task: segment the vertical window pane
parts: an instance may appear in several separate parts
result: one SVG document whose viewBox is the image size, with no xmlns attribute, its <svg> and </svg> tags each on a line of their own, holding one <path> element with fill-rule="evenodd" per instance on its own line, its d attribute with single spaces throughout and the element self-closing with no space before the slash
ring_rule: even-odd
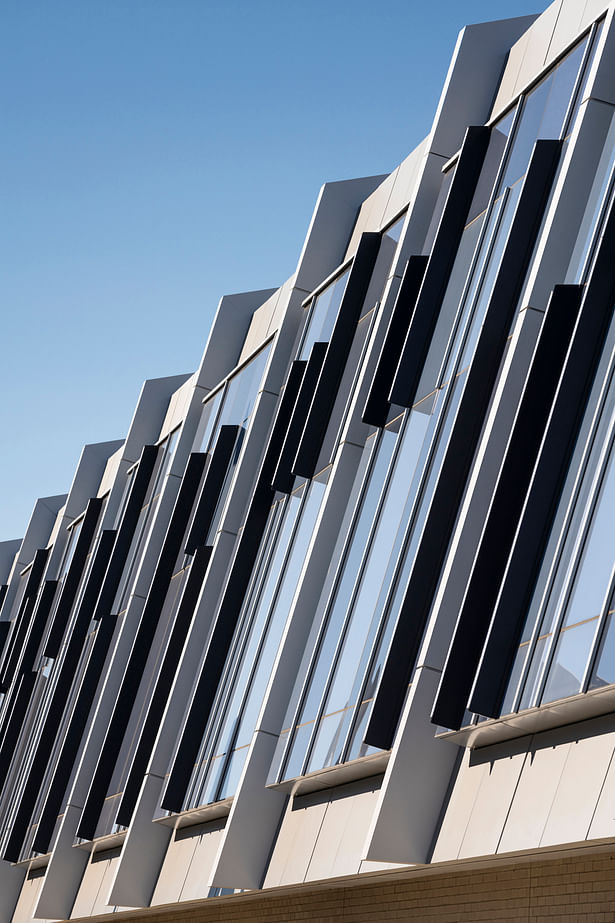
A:
<svg viewBox="0 0 615 923">
<path fill-rule="evenodd" d="M 613 601 L 611 601 L 611 608 L 606 622 L 604 634 L 599 655 L 590 681 L 589 688 L 592 689 L 609 684 L 615 683 L 615 624 L 613 620 Z"/>
<path fill-rule="evenodd" d="M 567 629 L 561 632 L 553 661 L 550 668 L 547 682 L 542 699 L 543 703 L 549 702 L 575 694 L 581 691 L 581 683 L 584 675 L 588 657 L 598 624 L 598 617 Z"/>
<path fill-rule="evenodd" d="M 330 338 L 335 323 L 350 270 L 348 269 L 343 273 L 315 298 L 311 306 L 306 309 L 309 313 L 299 357 L 301 359 L 308 359 L 313 345 L 316 341 L 327 342 Z"/>
</svg>

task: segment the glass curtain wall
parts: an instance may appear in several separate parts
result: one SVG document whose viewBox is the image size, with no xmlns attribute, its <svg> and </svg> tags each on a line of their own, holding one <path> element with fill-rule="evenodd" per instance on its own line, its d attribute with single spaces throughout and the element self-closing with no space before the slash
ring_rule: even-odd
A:
<svg viewBox="0 0 615 923">
<path fill-rule="evenodd" d="M 271 346 L 269 343 L 231 377 L 215 394 L 204 403 L 193 449 L 212 455 L 221 426 L 232 424 L 240 428 L 209 534 L 198 537 L 198 544 L 213 544 L 230 487 L 260 389 Z M 111 780 L 96 832 L 96 836 L 106 835 L 121 829 L 116 823 L 116 817 L 131 767 L 139 737 L 138 730 L 146 716 L 152 690 L 158 675 L 158 668 L 167 645 L 192 564 L 193 555 L 184 553 L 182 548 L 177 558 L 160 617 L 159 630 L 153 646 L 160 653 L 156 667 L 144 678 Z M 199 491 L 193 507 L 192 516 L 198 501 Z M 190 531 L 190 523 L 185 532 Z"/>
<path fill-rule="evenodd" d="M 107 498 L 105 498 L 99 513 L 97 529 L 89 550 L 71 611 L 58 653 L 55 658 L 42 656 L 35 666 L 38 674 L 33 696 L 38 699 L 34 720 L 22 734 L 23 744 L 19 758 L 19 773 L 8 793 L 8 803 L 4 805 L 5 815 L 3 848 L 28 775 L 43 728 L 47 719 L 52 698 L 55 692 L 67 647 L 73 632 L 74 623 L 91 568 L 92 562 L 100 537 Z M 45 778 L 51 778 L 68 724 L 88 654 L 88 641 L 86 637 L 83 651 L 68 695 L 67 708 L 63 711 L 61 723 L 57 730 L 53 748 L 46 767 Z M 72 559 L 84 518 L 79 518 L 69 527 L 69 537 L 58 574 L 58 586 L 55 593 L 55 602 L 47 622 L 51 626 L 67 573 Z M 30 847 L 39 811 L 35 810 L 33 821 L 21 851 L 24 858 L 30 854 Z"/>
<path fill-rule="evenodd" d="M 316 479 L 299 484 L 288 497 L 277 500 L 271 508 L 267 529 L 240 618 L 232 653 L 218 691 L 218 695 L 204 739 L 185 805 L 186 809 L 221 800 L 234 795 L 243 768 L 275 657 L 290 610 L 293 597 L 325 492 L 329 470 Z"/>
<path fill-rule="evenodd" d="M 207 536 L 202 537 L 202 544 L 213 544 L 234 477 L 244 440 L 255 405 L 271 349 L 271 342 L 264 347 L 234 375 L 210 398 L 205 401 L 195 441 L 195 451 L 211 454 L 215 446 L 221 427 L 225 425 L 234 425 L 240 427 L 235 443 L 227 473 Z"/>
<path fill-rule="evenodd" d="M 612 356 L 615 332 L 612 328 L 606 341 L 600 366 L 581 429 L 511 673 L 501 713 L 506 714 L 563 698 L 610 682 L 611 640 L 610 631 L 612 602 L 611 573 L 614 558 L 609 549 L 609 505 L 615 496 L 613 468 L 611 464 L 614 390 L 612 382 Z M 588 279 L 606 211 L 613 195 L 615 164 L 615 128 L 612 121 L 604 143 L 566 276 L 566 282 L 585 283 Z M 593 43 L 594 51 L 602 24 L 598 24 Z"/>
<path fill-rule="evenodd" d="M 235 794 L 255 728 L 265 692 L 318 516 L 322 507 L 330 472 L 330 466 L 326 460 L 323 468 L 309 483 L 297 478 L 288 497 L 278 497 L 273 504 L 249 590 L 245 599 L 224 676 L 220 684 L 184 804 L 184 810 L 230 798 Z M 297 356 L 307 359 L 315 342 L 324 342 L 330 339 L 350 271 L 349 267 L 332 281 L 305 309 L 304 327 Z M 351 351 L 320 457 L 327 460 L 333 454 L 340 438 L 340 419 L 353 393 L 364 349 L 374 317 L 373 306 L 365 304 L 361 313 Z M 399 240 L 405 215 L 384 230 L 379 255 L 381 277 L 386 283 Z M 212 429 L 211 414 L 207 423 L 207 433 Z"/>
<path fill-rule="evenodd" d="M 361 740 L 373 697 L 451 431 L 485 313 L 488 306 L 534 143 L 539 138 L 563 138 L 573 114 L 571 105 L 586 50 L 587 39 L 574 48 L 524 99 L 495 125 L 479 188 L 492 187 L 487 201 L 473 203 L 451 275 L 419 387 L 416 404 L 376 438 L 354 524 L 332 592 L 326 604 L 311 663 L 297 682 L 281 738 L 272 779 L 289 779 L 370 753 Z"/>
</svg>

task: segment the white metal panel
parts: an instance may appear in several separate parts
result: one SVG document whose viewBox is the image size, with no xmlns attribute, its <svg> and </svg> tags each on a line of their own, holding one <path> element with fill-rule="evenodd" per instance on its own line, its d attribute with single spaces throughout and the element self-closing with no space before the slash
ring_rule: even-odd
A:
<svg viewBox="0 0 615 923">
<path fill-rule="evenodd" d="M 492 118 L 496 116 L 507 107 L 517 94 L 517 87 L 519 80 L 519 76 L 530 38 L 529 34 L 526 32 L 512 47 L 509 51 L 506 64 L 491 113 Z"/>
<path fill-rule="evenodd" d="M 576 0 L 564 0 L 555 27 L 545 60 L 545 66 L 550 65 L 574 40 L 582 29 L 582 22 L 584 10 L 582 5 Z"/>
<path fill-rule="evenodd" d="M 530 739 L 527 737 L 490 748 L 484 753 L 474 751 L 470 759 L 485 763 L 486 767 L 459 853 L 459 858 L 495 853 L 500 839 L 525 760 Z"/>
<path fill-rule="evenodd" d="M 200 826 L 196 828 L 185 828 L 181 830 L 176 830 L 171 840 L 159 874 L 158 880 L 151 901 L 151 906 L 178 901 L 195 851 L 200 838 Z"/>
<path fill-rule="evenodd" d="M 327 809 L 328 803 L 321 795 L 319 801 L 313 796 L 306 796 L 298 800 L 290 801 L 284 817 L 264 883 L 264 888 L 285 884 L 297 883 L 304 880 Z"/>
<path fill-rule="evenodd" d="M 545 65 L 545 60 L 554 34 L 563 0 L 555 0 L 538 18 L 527 31 L 528 41 L 514 90 L 515 95 L 522 91 L 527 85 L 537 77 Z"/>
<path fill-rule="evenodd" d="M 92 854 L 84 872 L 82 880 L 70 915 L 71 919 L 92 914 L 97 901 L 98 895 L 110 862 L 104 852 L 98 855 Z"/>
<path fill-rule="evenodd" d="M 225 818 L 202 825 L 186 875 L 179 899 L 183 901 L 207 897 L 209 890 L 209 880 L 212 868 L 222 837 L 225 825 Z"/>
<path fill-rule="evenodd" d="M 109 913 L 119 908 L 108 904 L 110 890 L 116 866 L 118 865 L 120 857 L 120 849 L 101 854 L 106 857 L 99 863 L 104 869 L 99 889 L 97 894 L 91 911 L 91 915 Z"/>
<path fill-rule="evenodd" d="M 538 735 L 528 752 L 497 851 L 499 853 L 534 848 L 539 845 L 569 750 L 570 742 L 566 740 L 561 729 Z"/>
<path fill-rule="evenodd" d="M 472 750 L 466 749 L 463 754 L 449 800 L 441 824 L 431 859 L 432 863 L 457 859 L 464 837 L 484 775 L 488 772 L 488 764 L 484 762 L 471 762 Z"/>
<path fill-rule="evenodd" d="M 586 838 L 615 749 L 615 719 L 609 718 L 585 723 L 580 726 L 581 736 L 572 742 L 560 781 L 549 814 L 540 845 L 545 846 L 582 840 Z"/>
<path fill-rule="evenodd" d="M 25 879 L 12 918 L 11 923 L 28 923 L 32 920 L 39 893 L 43 883 L 45 869 L 41 868 L 30 872 Z"/>
</svg>

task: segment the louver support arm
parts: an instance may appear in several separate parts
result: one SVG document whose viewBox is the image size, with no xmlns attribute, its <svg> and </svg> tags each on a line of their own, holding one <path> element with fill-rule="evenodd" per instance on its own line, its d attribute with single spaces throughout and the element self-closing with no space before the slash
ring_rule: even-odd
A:
<svg viewBox="0 0 615 923">
<path fill-rule="evenodd" d="M 469 126 L 466 131 L 456 169 L 446 201 L 414 310 L 392 386 L 389 401 L 405 407 L 412 406 L 440 310 L 486 154 L 492 130 L 483 126 Z"/>
<path fill-rule="evenodd" d="M 414 255 L 409 258 L 403 275 L 380 353 L 370 389 L 362 415 L 363 423 L 380 427 L 385 426 L 390 406 L 389 397 L 395 372 L 399 362 L 405 338 L 425 273 L 429 257 L 421 255 Z"/>
<path fill-rule="evenodd" d="M 287 431 L 302 379 L 302 367 L 293 365 L 287 380 L 260 468 L 242 532 L 237 544 L 235 554 L 201 670 L 195 692 L 182 733 L 170 776 L 162 800 L 162 808 L 174 811 L 181 810 L 191 775 L 232 640 L 260 545 L 275 492 L 271 485 L 285 435 Z"/>
<path fill-rule="evenodd" d="M 456 415 L 399 613 L 365 737 L 369 744 L 387 749 L 391 746 L 420 642 L 427 620 L 469 471 L 505 348 L 510 328 L 560 154 L 562 144 L 557 141 L 538 141 L 535 145 L 508 237 L 458 409 Z"/>
<path fill-rule="evenodd" d="M 103 805 L 150 653 L 163 608 L 175 564 L 180 551 L 201 480 L 207 455 L 203 453 L 192 453 L 189 458 L 169 523 L 122 681 L 79 824 L 77 835 L 85 839 L 93 839 L 101 809 Z"/>
<path fill-rule="evenodd" d="M 471 708 L 486 716 L 499 716 L 514 659 L 557 507 L 600 358 L 601 349 L 613 312 L 615 301 L 615 204 L 612 202 L 590 279 L 586 286 L 582 306 L 551 413 L 521 521 L 508 564 L 470 701 Z"/>
<path fill-rule="evenodd" d="M 302 434 L 292 468 L 293 474 L 310 479 L 314 474 L 330 417 L 365 299 L 382 238 L 376 233 L 364 233 L 361 237 L 344 292 Z"/>
<path fill-rule="evenodd" d="M 522 511 L 534 466 L 581 302 L 581 286 L 556 286 L 549 304 L 492 500 L 441 679 L 431 719 L 442 727 L 458 728 L 461 724 L 507 561 Z"/>
</svg>

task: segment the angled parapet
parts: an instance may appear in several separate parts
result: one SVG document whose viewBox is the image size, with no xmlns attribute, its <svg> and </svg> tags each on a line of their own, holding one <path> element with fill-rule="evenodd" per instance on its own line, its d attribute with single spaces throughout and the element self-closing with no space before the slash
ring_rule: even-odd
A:
<svg viewBox="0 0 615 923">
<path fill-rule="evenodd" d="M 294 354 L 294 347 L 304 309 L 305 298 L 345 261 L 347 243 L 353 229 L 362 203 L 385 178 L 386 174 L 324 184 L 320 191 L 295 272 L 281 287 L 267 330 L 267 337 L 276 334 L 276 347 L 272 354 L 263 389 L 278 395 L 285 379 L 289 364 Z"/>
<path fill-rule="evenodd" d="M 102 497 L 110 491 L 115 480 L 123 455 L 124 442 L 121 441 L 118 449 L 109 456 L 106 462 L 98 487 L 96 496 Z"/>
<path fill-rule="evenodd" d="M 142 387 L 124 445 L 123 460 L 132 464 L 138 459 L 143 445 L 157 440 L 172 397 L 177 390 L 191 375 L 185 374 L 146 380 Z"/>
<path fill-rule="evenodd" d="M 214 318 L 196 377 L 196 385 L 206 391 L 211 390 L 232 371 L 239 359 L 254 313 L 276 292 L 276 288 L 225 295 L 221 298 Z"/>
<path fill-rule="evenodd" d="M 91 498 L 96 496 L 109 459 L 123 444 L 121 440 L 87 445 L 82 450 L 65 504 L 57 517 L 53 532 L 53 546 L 50 553 L 46 574 L 54 576 L 61 563 L 68 537 L 67 528 L 73 520 L 83 512 Z"/>
<path fill-rule="evenodd" d="M 158 438 L 161 440 L 165 438 L 182 423 L 185 418 L 196 383 L 197 375 L 195 372 L 171 395 L 165 416 L 161 426 Z"/>
<path fill-rule="evenodd" d="M 16 559 L 15 568 L 22 569 L 31 562 L 37 549 L 46 546 L 54 528 L 58 513 L 67 500 L 67 494 L 40 498 L 36 502 Z"/>
<path fill-rule="evenodd" d="M 297 266 L 294 286 L 309 293 L 337 268 L 344 261 L 348 240 L 353 230 L 358 213 L 363 203 L 386 178 L 386 174 L 326 183 L 322 187 L 309 226 Z"/>
<path fill-rule="evenodd" d="M 238 359 L 238 364 L 243 363 L 265 343 L 279 328 L 288 302 L 288 295 L 294 280 L 293 276 L 270 295 L 254 312 L 251 318 Z"/>
<path fill-rule="evenodd" d="M 156 443 L 160 437 L 161 428 L 168 414 L 169 408 L 177 391 L 192 377 L 187 374 L 145 380 L 142 386 L 125 441 L 115 453 L 110 456 L 101 475 L 101 479 L 98 496 L 109 489 L 110 495 L 104 514 L 104 526 L 111 528 L 123 493 L 124 483 L 123 475 L 140 457 L 144 445 Z"/>
<path fill-rule="evenodd" d="M 615 75 L 613 63 L 615 59 L 615 10 L 611 6 L 599 35 L 595 26 L 590 67 L 583 83 L 583 97 L 579 98 L 577 116 L 570 128 L 570 138 L 565 148 L 556 184 L 544 222 L 544 227 L 522 297 L 522 303 L 539 310 L 545 310 L 553 285 L 558 282 L 575 283 L 581 281 L 587 256 L 586 244 L 595 232 L 600 209 L 595 204 L 605 195 L 602 187 L 611 168 L 609 154 L 612 143 L 615 107 Z M 606 2 L 587 3 L 586 13 L 580 27 L 580 33 L 601 13 Z"/>
<path fill-rule="evenodd" d="M 589 28 L 594 21 L 609 8 L 609 0 L 590 0 L 586 3 L 580 3 L 576 0 L 555 0 L 523 33 L 510 48 L 500 84 L 492 109 L 491 118 L 496 117 L 505 110 L 516 97 L 533 83 L 544 68 L 550 65 L 570 47 L 582 32 Z M 606 84 L 611 95 L 607 98 L 612 102 L 612 66 L 611 62 L 611 82 Z"/>
<path fill-rule="evenodd" d="M 471 124 L 482 124 L 488 120 L 494 96 L 511 46 L 532 24 L 537 16 L 526 16 L 466 26 L 459 34 L 433 123 L 428 142 L 430 151 L 445 157 L 451 157 L 460 147 L 466 127 Z"/>
<path fill-rule="evenodd" d="M 4 600 L 3 607 L 5 614 L 10 612 L 13 601 L 19 585 L 19 574 L 32 560 L 37 550 L 46 547 L 54 530 L 57 526 L 58 514 L 66 502 L 67 495 L 58 495 L 51 497 L 41 498 L 36 501 L 24 537 L 19 544 L 19 548 L 13 559 L 13 563 L 7 578 L 8 588 Z"/>
<path fill-rule="evenodd" d="M 79 515 L 84 509 L 90 497 L 95 496 L 98 491 L 110 457 L 124 445 L 122 439 L 85 445 L 81 453 L 68 494 L 63 516 L 70 520 Z"/>
<path fill-rule="evenodd" d="M 429 138 L 425 138 L 374 190 L 362 203 L 345 254 L 345 259 L 349 259 L 356 251 L 361 234 L 367 231 L 376 231 L 388 225 L 411 200 L 419 176 L 422 171 L 424 159 L 429 149 L 428 144 Z"/>
</svg>

